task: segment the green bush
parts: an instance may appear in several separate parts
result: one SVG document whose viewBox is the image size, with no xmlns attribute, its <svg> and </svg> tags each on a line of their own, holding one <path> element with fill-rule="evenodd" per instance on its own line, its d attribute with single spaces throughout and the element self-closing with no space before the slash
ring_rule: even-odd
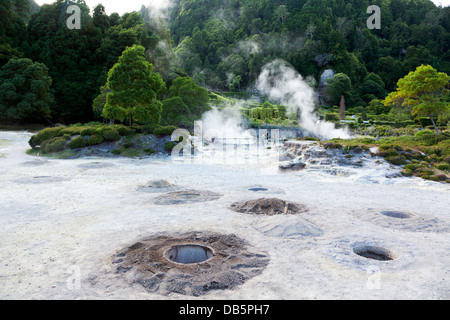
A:
<svg viewBox="0 0 450 320">
<path fill-rule="evenodd" d="M 80 131 L 80 135 L 83 136 L 90 136 L 96 134 L 98 132 L 97 128 L 90 127 L 86 127 L 84 128 Z"/>
<path fill-rule="evenodd" d="M 127 136 L 132 135 L 136 133 L 136 130 L 127 126 L 123 125 L 114 125 L 113 128 L 116 129 L 121 136 Z"/>
<path fill-rule="evenodd" d="M 320 141 L 320 139 L 318 138 L 307 136 L 303 138 L 303 140 L 308 141 Z"/>
<path fill-rule="evenodd" d="M 440 163 L 436 165 L 436 168 L 440 170 L 446 171 L 450 170 L 450 164 L 445 162 L 444 163 Z"/>
<path fill-rule="evenodd" d="M 143 150 L 144 152 L 148 154 L 152 154 L 155 153 L 155 150 L 151 148 L 147 148 Z"/>
<path fill-rule="evenodd" d="M 55 127 L 53 128 L 47 128 L 40 131 L 35 135 L 32 136 L 29 141 L 29 145 L 33 148 L 37 148 L 36 147 L 41 145 L 42 142 L 46 141 L 59 136 L 62 134 L 60 133 L 63 128 L 61 127 Z"/>
<path fill-rule="evenodd" d="M 421 117 L 419 118 L 418 119 L 418 120 L 421 126 L 423 127 L 432 126 L 432 123 L 430 118 L 428 117 Z"/>
<path fill-rule="evenodd" d="M 401 171 L 401 173 L 403 176 L 410 177 L 414 174 L 413 173 L 412 171 L 408 169 L 405 169 Z"/>
<path fill-rule="evenodd" d="M 83 127 L 77 126 L 72 126 L 64 128 L 63 128 L 60 133 L 62 135 L 68 135 L 72 136 L 76 135 L 80 135 L 80 134 L 83 129 Z"/>
<path fill-rule="evenodd" d="M 114 128 L 104 128 L 102 132 L 103 138 L 108 141 L 116 141 L 120 139 L 121 137 L 118 131 Z"/>
<path fill-rule="evenodd" d="M 386 157 L 394 157 L 399 156 L 399 154 L 397 150 L 393 148 L 392 148 L 385 150 L 386 152 Z"/>
<path fill-rule="evenodd" d="M 422 178 L 429 180 L 435 181 L 437 182 L 446 181 L 447 179 L 446 175 L 433 175 L 435 174 L 423 177 Z"/>
<path fill-rule="evenodd" d="M 418 131 L 415 135 L 415 137 L 421 137 L 425 135 L 432 135 L 436 134 L 432 131 L 428 130 L 420 130 L 422 131 Z"/>
<path fill-rule="evenodd" d="M 339 114 L 330 112 L 326 112 L 328 113 L 325 113 L 325 121 L 335 122 L 339 122 L 340 118 L 339 119 Z"/>
<path fill-rule="evenodd" d="M 448 135 L 442 133 L 438 134 L 432 133 L 434 134 L 424 133 L 422 134 L 416 134 L 415 139 L 418 142 L 423 145 L 428 146 L 433 146 L 437 144 L 442 141 L 450 139 Z"/>
<path fill-rule="evenodd" d="M 158 136 L 168 136 L 172 135 L 173 132 L 177 129 L 179 129 L 175 126 L 171 125 L 167 126 L 161 127 L 158 127 L 153 130 L 153 134 L 157 135 Z"/>
<path fill-rule="evenodd" d="M 66 145 L 66 141 L 65 139 L 60 137 L 56 137 L 49 140 L 47 140 L 41 143 L 41 152 L 44 154 L 50 153 L 59 152 L 64 150 Z"/>
<path fill-rule="evenodd" d="M 405 165 L 407 163 L 407 159 L 403 156 L 402 155 L 398 155 L 396 156 L 388 156 L 385 158 L 387 162 L 391 163 L 391 164 L 399 166 L 401 165 Z"/>
<path fill-rule="evenodd" d="M 342 149 L 342 145 L 338 143 L 333 142 L 329 142 L 324 145 L 325 150 L 326 149 Z"/>
<path fill-rule="evenodd" d="M 78 137 L 72 140 L 69 145 L 70 148 L 73 149 L 85 147 L 88 145 L 88 141 L 81 136 L 78 136 Z"/>
<path fill-rule="evenodd" d="M 116 150 L 112 150 L 111 153 L 117 155 L 119 155 L 123 152 L 119 149 L 114 149 Z"/>
<path fill-rule="evenodd" d="M 167 152 L 171 152 L 173 148 L 177 145 L 177 143 L 170 141 L 166 143 L 165 142 L 164 148 Z"/>
<path fill-rule="evenodd" d="M 98 145 L 104 142 L 104 140 L 103 136 L 95 134 L 91 136 L 88 141 L 88 145 Z"/>
</svg>

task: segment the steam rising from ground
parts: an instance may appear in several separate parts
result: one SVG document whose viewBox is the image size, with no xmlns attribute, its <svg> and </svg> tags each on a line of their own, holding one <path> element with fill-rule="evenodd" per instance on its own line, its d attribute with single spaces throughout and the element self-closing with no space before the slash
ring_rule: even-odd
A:
<svg viewBox="0 0 450 320">
<path fill-rule="evenodd" d="M 202 122 L 204 138 L 209 141 L 213 138 L 244 138 L 253 140 L 253 136 L 246 130 L 242 127 L 243 120 L 238 107 L 235 107 L 230 105 L 221 110 L 220 110 L 215 107 L 211 110 L 205 113 L 202 118 Z"/>
<path fill-rule="evenodd" d="M 299 125 L 314 135 L 322 139 L 343 138 L 351 138 L 347 129 L 337 129 L 333 123 L 319 120 L 315 110 L 315 92 L 307 83 L 299 73 L 285 62 L 278 59 L 264 66 L 257 82 L 257 89 L 269 95 L 270 99 L 277 100 L 288 108 L 289 113 L 300 113 Z"/>
<path fill-rule="evenodd" d="M 305 79 L 292 67 L 282 60 L 276 60 L 264 66 L 260 75 L 257 81 L 257 89 L 263 93 L 268 95 L 270 99 L 275 100 L 284 105 L 288 108 L 288 113 L 299 113 L 299 125 L 312 135 L 326 140 L 334 138 L 342 138 L 347 139 L 351 136 L 347 129 L 337 129 L 333 123 L 319 120 L 315 108 L 315 93 L 312 87 L 310 86 L 311 80 Z M 237 104 L 233 105 L 229 105 L 222 109 L 214 108 L 202 115 L 202 130 L 205 139 L 211 141 L 212 138 L 240 138 L 253 139 L 249 131 L 244 129 L 244 120 L 239 110 L 242 105 Z"/>
</svg>

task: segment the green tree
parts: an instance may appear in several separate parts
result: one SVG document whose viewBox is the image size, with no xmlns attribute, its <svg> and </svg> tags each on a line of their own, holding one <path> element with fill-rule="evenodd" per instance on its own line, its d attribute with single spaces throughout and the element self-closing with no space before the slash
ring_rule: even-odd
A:
<svg viewBox="0 0 450 320">
<path fill-rule="evenodd" d="M 191 114 L 196 116 L 200 116 L 206 111 L 210 110 L 209 101 L 208 91 L 205 89 L 197 85 L 194 80 L 190 77 L 178 77 L 173 81 L 171 86 L 169 90 L 169 97 L 180 97 L 190 110 Z"/>
<path fill-rule="evenodd" d="M 159 123 L 162 109 L 162 103 L 156 99 L 158 95 L 165 88 L 165 84 L 158 73 L 153 72 L 153 66 L 146 58 L 144 47 L 137 45 L 125 49 L 118 61 L 109 72 L 107 84 L 111 92 L 107 94 L 106 103 L 102 114 L 105 118 L 112 119 L 116 119 L 122 121 L 128 118 L 131 127 L 133 121 Z"/>
<path fill-rule="evenodd" d="M 179 126 L 179 120 L 185 120 L 190 115 L 190 111 L 187 105 L 183 102 L 182 98 L 176 96 L 163 101 L 163 105 L 161 117 L 161 123 L 165 125 L 174 125 Z"/>
<path fill-rule="evenodd" d="M 0 70 L 0 119 L 27 122 L 39 122 L 50 117 L 51 113 L 50 107 L 54 102 L 50 89 L 52 80 L 48 73 L 47 67 L 41 63 L 33 62 L 29 59 L 12 59 Z"/>
<path fill-rule="evenodd" d="M 353 89 L 352 84 L 350 78 L 346 74 L 342 73 L 337 73 L 333 78 L 328 80 L 328 84 L 326 90 L 327 95 L 330 97 L 331 101 L 334 105 L 338 105 L 340 101 L 343 95 L 346 101 L 351 101 L 351 94 Z"/>
<path fill-rule="evenodd" d="M 450 78 L 446 73 L 439 72 L 429 65 L 420 65 L 416 70 L 411 72 L 403 78 L 398 81 L 396 91 L 389 94 L 387 98 L 382 102 L 387 106 L 402 106 L 410 109 L 414 116 L 424 116 L 429 117 L 434 127 L 437 135 L 440 133 L 435 123 L 434 119 L 443 113 L 447 112 L 450 107 L 449 103 L 441 98 L 444 92 L 444 88 L 448 85 Z"/>
<path fill-rule="evenodd" d="M 106 84 L 100 88 L 100 94 L 94 99 L 93 104 L 93 109 L 94 119 L 96 119 L 100 118 L 103 112 L 104 107 L 106 103 L 107 98 L 107 94 L 111 91 L 108 85 Z"/>
<path fill-rule="evenodd" d="M 385 89 L 385 85 L 381 78 L 381 77 L 374 73 L 369 73 L 365 78 L 363 83 L 361 92 L 365 101 L 368 102 L 372 101 L 374 99 L 382 99 L 386 98 L 387 92 Z"/>
</svg>

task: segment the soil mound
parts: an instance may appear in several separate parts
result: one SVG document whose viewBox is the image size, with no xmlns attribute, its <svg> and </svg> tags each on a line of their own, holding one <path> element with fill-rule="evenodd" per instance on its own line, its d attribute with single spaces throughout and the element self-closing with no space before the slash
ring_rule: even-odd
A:
<svg viewBox="0 0 450 320">
<path fill-rule="evenodd" d="M 257 214 L 269 215 L 292 214 L 297 214 L 306 211 L 305 207 L 299 204 L 289 202 L 276 198 L 259 198 L 261 199 L 250 200 L 241 202 L 237 202 L 230 205 L 230 209 L 240 213 Z"/>
<path fill-rule="evenodd" d="M 250 279 L 262 273 L 269 262 L 267 254 L 263 252 L 257 252 L 244 240 L 234 235 L 225 235 L 213 233 L 201 233 L 194 232 L 173 236 L 163 235 L 139 241 L 117 253 L 113 258 L 113 264 L 116 268 L 116 273 L 131 281 L 141 284 L 148 292 L 166 295 L 173 293 L 192 296 L 203 296 L 212 290 L 220 290 L 233 289 Z M 205 257 L 201 258 L 202 251 Z M 131 273 L 133 277 L 126 276 Z M 179 249 L 184 247 L 184 252 Z"/>
<path fill-rule="evenodd" d="M 184 190 L 186 191 L 171 192 L 160 196 L 155 199 L 154 203 L 158 205 L 173 205 L 190 203 L 211 201 L 219 199 L 222 195 L 214 192 L 203 190 Z"/>
<path fill-rule="evenodd" d="M 150 181 L 145 184 L 138 186 L 138 191 L 153 193 L 157 193 L 170 192 L 175 190 L 176 186 L 173 184 L 167 181 L 167 180 L 162 179 L 160 180 L 154 180 Z"/>
</svg>

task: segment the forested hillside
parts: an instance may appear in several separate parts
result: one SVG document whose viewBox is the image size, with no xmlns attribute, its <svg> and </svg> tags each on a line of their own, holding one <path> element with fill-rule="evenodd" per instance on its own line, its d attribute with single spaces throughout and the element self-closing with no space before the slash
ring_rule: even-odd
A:
<svg viewBox="0 0 450 320">
<path fill-rule="evenodd" d="M 0 0 L 1 23 L 0 28 L 0 68 L 13 58 L 27 58 L 39 65 L 43 77 L 51 76 L 51 100 L 49 120 L 66 124 L 99 119 L 109 89 L 107 85 L 108 73 L 128 46 L 139 45 L 144 46 L 149 61 L 165 82 L 166 88 L 158 97 L 166 107 L 163 111 L 185 114 L 187 118 L 195 115 L 188 109 L 205 110 L 204 93 L 195 84 L 216 91 L 244 91 L 251 88 L 263 65 L 278 57 L 287 60 L 303 77 L 312 76 L 318 82 L 323 71 L 329 69 L 348 77 L 343 80 L 348 105 L 365 108 L 375 99 L 383 99 L 396 88 L 397 81 L 422 64 L 430 65 L 441 72 L 450 73 L 450 8 L 438 8 L 429 0 L 286 0 L 175 0 L 166 17 L 157 17 L 143 6 L 141 10 L 119 16 L 116 12 L 108 16 L 101 4 L 91 12 L 82 0 L 76 2 L 82 9 L 81 30 L 71 30 L 66 27 L 66 7 L 74 2 L 59 0 L 50 5 L 44 5 L 34 14 L 28 0 Z M 374 4 L 381 8 L 381 30 L 369 30 L 366 25 L 368 6 Z M 32 121 L 14 114 L 4 100 L 0 106 L 0 120 Z M 187 105 L 196 99 L 193 91 L 201 95 L 202 107 Z M 0 86 L 0 96 L 7 98 L 12 86 Z M 28 106 L 38 106 L 37 97 L 28 96 Z M 171 89 L 172 83 L 178 78 L 176 85 L 184 83 L 183 90 Z M 328 104 L 339 104 L 331 96 Z M 173 92 L 184 92 L 184 99 Z M 6 82 L 7 73 L 0 76 Z M 190 83 L 190 76 L 196 83 Z"/>
<path fill-rule="evenodd" d="M 429 64 L 444 72 L 450 72 L 450 8 L 438 8 L 429 0 L 380 0 L 376 1 L 358 0 L 347 1 L 341 0 L 224 0 L 176 0 L 176 4 L 170 16 L 170 30 L 177 46 L 176 51 L 188 73 L 198 79 L 207 79 L 207 85 L 216 88 L 235 88 L 239 78 L 241 87 L 245 87 L 256 78 L 262 66 L 276 57 L 280 57 L 291 63 L 303 76 L 313 75 L 318 80 L 321 72 L 327 68 L 347 74 L 355 88 L 355 95 L 360 96 L 371 89 L 363 86 L 365 77 L 372 72 L 380 76 L 389 92 L 394 89 L 397 80 L 421 64 Z M 369 30 L 366 26 L 366 21 L 370 15 L 366 13 L 368 6 L 375 4 L 381 8 L 381 30 Z"/>
</svg>

